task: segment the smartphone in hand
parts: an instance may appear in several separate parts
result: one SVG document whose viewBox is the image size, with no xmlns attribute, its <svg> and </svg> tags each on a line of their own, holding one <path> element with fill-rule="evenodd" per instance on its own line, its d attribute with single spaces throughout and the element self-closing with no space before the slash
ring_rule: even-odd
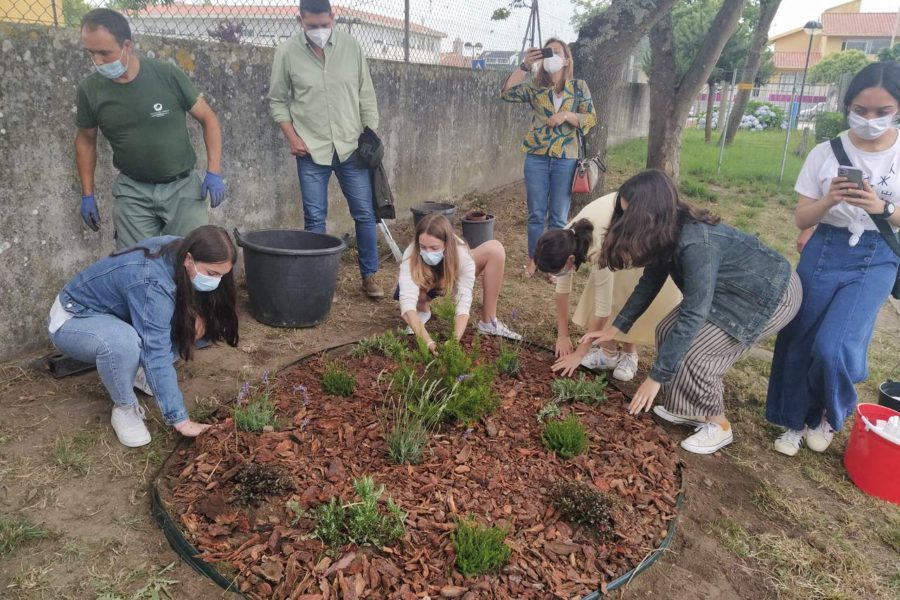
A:
<svg viewBox="0 0 900 600">
<path fill-rule="evenodd" d="M 541 49 L 541 55 L 544 59 L 552 57 L 554 54 L 554 52 L 552 48 L 547 47 Z"/>
<path fill-rule="evenodd" d="M 838 177 L 845 177 L 851 183 L 855 183 L 859 189 L 863 189 L 863 174 L 860 168 L 846 166 L 839 166 L 838 171 Z"/>
</svg>

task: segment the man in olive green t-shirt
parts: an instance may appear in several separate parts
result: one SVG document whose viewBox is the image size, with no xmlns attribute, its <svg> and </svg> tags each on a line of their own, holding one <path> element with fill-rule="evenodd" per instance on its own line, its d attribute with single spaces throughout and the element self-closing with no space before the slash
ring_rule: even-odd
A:
<svg viewBox="0 0 900 600">
<path fill-rule="evenodd" d="M 94 195 L 94 175 L 97 154 L 96 145 L 98 127 L 113 149 L 113 163 L 120 173 L 114 185 L 114 221 L 117 249 L 130 246 L 150 237 L 162 235 L 185 235 L 209 221 L 205 200 L 208 193 L 213 209 L 225 199 L 225 188 L 220 169 L 221 151 L 221 131 L 217 117 L 188 77 L 172 64 L 136 56 L 128 22 L 120 13 L 107 9 L 94 9 L 83 16 L 81 34 L 83 45 L 97 70 L 79 84 L 77 92 L 76 120 L 77 132 L 75 141 L 77 169 L 82 185 L 81 217 L 93 231 L 99 230 L 100 219 Z M 203 181 L 194 170 L 196 159 L 186 126 L 186 113 L 201 123 L 207 154 L 207 172 Z"/>
</svg>

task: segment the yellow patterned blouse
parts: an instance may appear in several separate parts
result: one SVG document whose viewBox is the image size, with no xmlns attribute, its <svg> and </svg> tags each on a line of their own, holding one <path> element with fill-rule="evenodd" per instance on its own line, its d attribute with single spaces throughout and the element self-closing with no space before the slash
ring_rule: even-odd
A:
<svg viewBox="0 0 900 600">
<path fill-rule="evenodd" d="M 529 82 L 513 86 L 501 93 L 501 98 L 507 102 L 529 103 L 533 110 L 531 129 L 526 134 L 523 141 L 523 152 L 560 158 L 578 158 L 578 139 L 576 128 L 566 123 L 558 127 L 547 126 L 547 121 L 555 112 L 552 88 L 538 88 Z M 562 102 L 559 111 L 569 111 L 577 114 L 582 134 L 587 134 L 597 122 L 596 116 L 589 89 L 583 80 L 574 79 L 566 81 L 562 93 Z"/>
</svg>

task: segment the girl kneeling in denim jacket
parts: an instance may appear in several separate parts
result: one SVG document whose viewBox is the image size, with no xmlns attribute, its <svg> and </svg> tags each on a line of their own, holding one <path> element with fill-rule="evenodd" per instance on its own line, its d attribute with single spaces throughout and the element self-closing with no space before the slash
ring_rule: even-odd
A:
<svg viewBox="0 0 900 600">
<path fill-rule="evenodd" d="M 236 295 L 232 271 L 237 252 L 226 231 L 219 227 L 208 225 L 197 228 L 185 238 L 170 236 L 151 238 L 96 262 L 69 281 L 58 295 L 50 312 L 49 329 L 50 339 L 58 350 L 80 361 L 96 364 L 101 380 L 114 402 L 111 423 L 120 442 L 127 447 L 144 446 L 152 440 L 144 422 L 144 412 L 134 392 L 136 376 L 141 366 L 164 419 L 184 436 L 195 437 L 210 427 L 189 420 L 173 364 L 178 357 L 191 360 L 196 341 L 203 339 L 209 342 L 224 341 L 234 347 L 238 342 L 238 320 L 235 308 Z"/>
<path fill-rule="evenodd" d="M 900 192 L 900 136 L 896 127 L 900 96 L 900 65 L 892 61 L 868 65 L 851 80 L 843 104 L 851 129 L 838 137 L 852 165 L 863 172 L 862 187 L 838 175 L 839 162 L 828 140 L 817 146 L 808 155 L 794 188 L 799 197 L 794 219 L 800 229 L 815 227 L 815 232 L 803 248 L 797 270 L 806 291 L 797 318 L 779 334 L 776 342 L 767 398 L 767 419 L 788 428 L 775 442 L 775 450 L 789 456 L 797 454 L 803 441 L 812 451 L 823 452 L 829 447 L 835 433 L 854 410 L 858 399 L 854 385 L 867 377 L 867 352 L 878 314 L 894 284 L 899 260 L 879 232 L 875 220 L 887 222 L 895 231 L 900 222 L 900 209 L 893 209 Z"/>
<path fill-rule="evenodd" d="M 661 171 L 647 170 L 627 180 L 619 190 L 619 203 L 603 245 L 599 263 L 613 271 L 643 266 L 645 272 L 611 327 L 588 334 L 581 339 L 602 342 L 614 339 L 621 332 L 627 333 L 660 291 L 669 275 L 682 292 L 684 301 L 660 322 L 656 331 L 657 357 L 646 380 L 639 386 L 628 409 L 632 414 L 649 410 L 659 390 L 663 390 L 663 406 L 655 406 L 654 413 L 668 422 L 696 427 L 696 432 L 681 443 L 683 449 L 700 454 L 710 454 L 733 441 L 733 431 L 725 416 L 722 381 L 727 370 L 759 340 L 776 333 L 796 315 L 802 295 L 799 279 L 786 259 L 754 237 L 721 223 L 718 217 L 680 201 L 675 183 Z"/>
</svg>

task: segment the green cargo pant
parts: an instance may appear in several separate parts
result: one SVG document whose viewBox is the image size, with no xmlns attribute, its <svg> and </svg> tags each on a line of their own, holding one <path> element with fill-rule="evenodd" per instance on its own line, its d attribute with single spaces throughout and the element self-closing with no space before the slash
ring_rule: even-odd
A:
<svg viewBox="0 0 900 600">
<path fill-rule="evenodd" d="M 172 235 L 185 236 L 196 228 L 209 223 L 206 200 L 200 194 L 202 181 L 197 171 L 192 171 L 187 177 L 170 183 L 156 184 L 137 181 L 120 172 L 112 189 L 115 199 L 113 214 L 117 249 L 131 246 L 145 239 L 162 235 Z"/>
</svg>

